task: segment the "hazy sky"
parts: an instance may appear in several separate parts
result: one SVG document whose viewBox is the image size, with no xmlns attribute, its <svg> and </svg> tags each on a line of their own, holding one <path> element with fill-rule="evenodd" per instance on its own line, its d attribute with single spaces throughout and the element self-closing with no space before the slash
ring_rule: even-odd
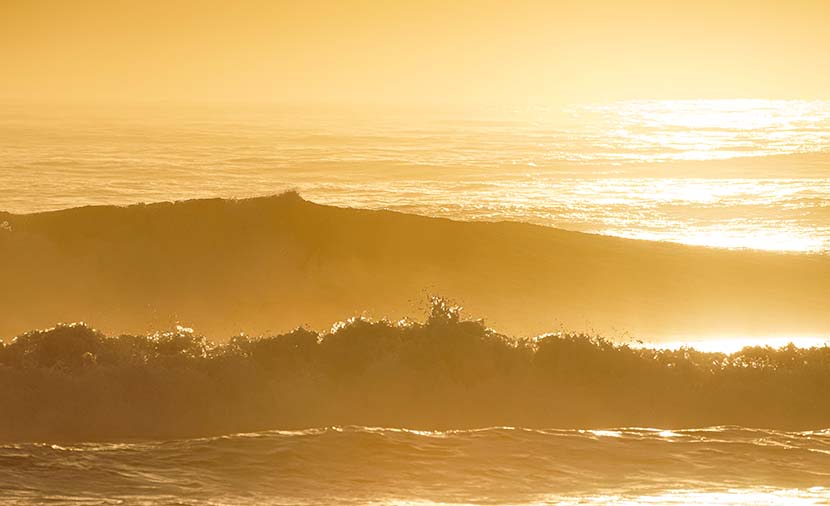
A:
<svg viewBox="0 0 830 506">
<path fill-rule="evenodd" d="M 463 103 L 551 104 L 633 98 L 830 98 L 830 0 L 684 1 L 410 1 L 232 1 L 0 0 L 0 99 L 49 101 L 144 100 L 324 102 Z"/>
</svg>

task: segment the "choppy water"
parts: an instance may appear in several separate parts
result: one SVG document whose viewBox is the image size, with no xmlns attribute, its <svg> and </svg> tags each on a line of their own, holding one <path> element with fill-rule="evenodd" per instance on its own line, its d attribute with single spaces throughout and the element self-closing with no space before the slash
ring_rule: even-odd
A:
<svg viewBox="0 0 830 506">
<path fill-rule="evenodd" d="M 362 110 L 269 107 L 214 107 L 32 108 L 10 105 L 0 107 L 0 210 L 27 212 L 92 204 L 118 204 L 212 196 L 243 197 L 299 189 L 308 200 L 339 205 L 389 209 L 462 219 L 519 220 L 589 232 L 716 246 L 802 251 L 830 251 L 830 102 L 729 100 L 629 102 L 555 110 L 488 110 L 464 111 Z"/>
<path fill-rule="evenodd" d="M 351 504 L 458 504 L 643 505 L 647 504 L 794 505 L 827 504 L 830 499 L 830 432 L 781 432 L 730 427 L 677 430 L 634 428 L 601 431 L 500 428 L 438 432 L 359 427 L 334 427 L 296 431 L 272 431 L 210 438 L 156 442 L 58 444 L 7 444 L 0 446 L 0 491 L 4 504 Z"/>
</svg>

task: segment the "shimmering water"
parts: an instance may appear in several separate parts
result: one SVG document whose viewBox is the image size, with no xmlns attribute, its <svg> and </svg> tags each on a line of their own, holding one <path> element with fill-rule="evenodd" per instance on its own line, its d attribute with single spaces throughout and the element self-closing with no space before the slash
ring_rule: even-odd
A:
<svg viewBox="0 0 830 506">
<path fill-rule="evenodd" d="M 437 432 L 361 427 L 334 427 L 296 431 L 275 431 L 190 440 L 67 444 L 8 444 L 0 446 L 0 492 L 3 504 L 242 505 L 364 505 L 506 504 L 519 505 L 816 505 L 830 502 L 830 435 L 827 431 L 785 432 L 728 427 L 681 430 L 634 428 L 607 430 L 535 430 L 510 427 Z"/>
<path fill-rule="evenodd" d="M 10 105 L 0 106 L 0 209 L 22 213 L 93 204 L 112 204 L 207 197 L 245 197 L 298 189 L 307 198 L 321 203 L 397 210 L 459 219 L 524 221 L 596 233 L 724 247 L 744 247 L 807 252 L 830 251 L 830 102 L 744 101 L 632 102 L 551 109 L 451 111 L 300 109 L 280 107 L 194 107 L 32 108 Z M 332 427 L 292 431 L 273 431 L 189 440 L 67 443 L 0 443 L 0 504 L 183 504 L 187 505 L 322 504 L 433 505 L 437 504 L 598 505 L 813 505 L 830 503 L 830 434 L 826 431 L 787 432 L 733 427 L 678 429 L 539 430 L 510 427 L 437 432 L 365 427 Z"/>
<path fill-rule="evenodd" d="M 495 109 L 430 111 L 266 107 L 210 107 L 30 108 L 6 104 L 0 111 L 0 210 L 29 212 L 92 204 L 116 204 L 213 196 L 244 197 L 297 189 L 309 200 L 338 205 L 391 209 L 461 219 L 518 220 L 588 232 L 724 247 L 827 252 L 830 248 L 830 102 L 727 100 L 719 101 L 646 101 L 572 107 L 563 110 Z"/>
</svg>

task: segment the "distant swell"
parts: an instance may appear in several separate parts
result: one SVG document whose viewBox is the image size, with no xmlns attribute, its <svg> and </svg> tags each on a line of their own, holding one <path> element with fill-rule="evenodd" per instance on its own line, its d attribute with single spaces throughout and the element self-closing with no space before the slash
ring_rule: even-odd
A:
<svg viewBox="0 0 830 506">
<path fill-rule="evenodd" d="M 461 320 L 457 309 L 437 298 L 425 323 L 350 320 L 323 334 L 301 329 L 274 337 L 255 339 L 240 337 L 218 346 L 183 329 L 146 336 L 107 337 L 81 324 L 24 334 L 0 349 L 0 404 L 9 416 L 0 417 L 0 438 L 5 440 L 108 439 L 131 437 L 179 437 L 319 426 L 354 425 L 437 429 L 497 426 L 602 428 L 626 426 L 673 427 L 735 425 L 798 430 L 830 426 L 830 407 L 825 399 L 830 387 L 830 348 L 748 348 L 730 355 L 682 350 L 634 349 L 582 334 L 557 334 L 530 340 L 512 339 L 488 329 L 481 322 Z"/>
<path fill-rule="evenodd" d="M 218 341 L 241 332 L 268 336 L 304 325 L 319 330 L 341 318 L 365 312 L 397 319 L 416 316 L 412 305 L 427 293 L 448 294 L 487 318 L 489 324 L 511 335 L 532 336 L 560 327 L 617 336 L 621 333 L 648 340 L 669 340 L 716 336 L 822 336 L 830 334 L 830 256 L 719 250 L 600 236 L 519 223 L 464 222 L 390 212 L 319 205 L 302 199 L 296 192 L 269 197 L 237 200 L 196 200 L 121 207 L 89 207 L 26 215 L 0 214 L 0 223 L 9 222 L 0 232 L 0 338 L 5 339 L 59 322 L 86 321 L 110 332 L 141 334 L 183 322 Z"/>
</svg>

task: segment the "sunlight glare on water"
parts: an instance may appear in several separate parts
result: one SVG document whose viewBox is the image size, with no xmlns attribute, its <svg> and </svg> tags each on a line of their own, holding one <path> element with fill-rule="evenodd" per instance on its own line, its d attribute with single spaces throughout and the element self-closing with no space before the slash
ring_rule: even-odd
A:
<svg viewBox="0 0 830 506">
<path fill-rule="evenodd" d="M 570 497 L 553 495 L 545 496 L 537 500 L 522 503 L 515 506 L 699 506 L 703 505 L 714 506 L 810 506 L 827 504 L 828 489 L 821 487 L 813 487 L 805 490 L 795 489 L 732 489 L 721 491 L 670 490 L 660 493 L 640 495 L 595 495 Z M 438 502 L 419 500 L 403 500 L 391 499 L 369 503 L 378 506 L 474 506 L 480 503 Z"/>
<path fill-rule="evenodd" d="M 617 236 L 706 246 L 800 252 L 830 252 L 830 101 L 754 100 L 685 100 L 681 101 L 639 101 L 569 107 L 565 110 L 484 108 L 448 111 L 408 111 L 320 109 L 303 111 L 276 107 L 156 107 L 92 110 L 20 110 L 7 107 L 0 120 L 0 210 L 22 213 L 96 204 L 118 204 L 212 197 L 248 197 L 297 190 L 306 198 L 322 204 L 390 210 L 466 220 L 509 220 Z M 13 219 L 1 231 L 13 230 Z"/>
<path fill-rule="evenodd" d="M 629 101 L 575 108 L 574 112 L 585 116 L 600 115 L 614 127 L 610 129 L 617 135 L 613 146 L 620 148 L 603 154 L 609 159 L 624 160 L 634 158 L 644 161 L 677 160 L 710 160 L 826 151 L 830 142 L 830 102 L 821 101 L 734 99 L 730 100 L 667 100 Z"/>
<path fill-rule="evenodd" d="M 596 505 L 609 506 L 698 506 L 702 505 L 717 506 L 802 506 L 826 504 L 826 490 L 822 487 L 815 487 L 808 490 L 756 490 L 750 489 L 713 492 L 680 490 L 651 495 L 633 496 L 604 495 L 574 498 L 558 498 L 554 496 L 533 504 L 538 505 L 575 506 L 579 505 L 590 506 Z"/>
</svg>

